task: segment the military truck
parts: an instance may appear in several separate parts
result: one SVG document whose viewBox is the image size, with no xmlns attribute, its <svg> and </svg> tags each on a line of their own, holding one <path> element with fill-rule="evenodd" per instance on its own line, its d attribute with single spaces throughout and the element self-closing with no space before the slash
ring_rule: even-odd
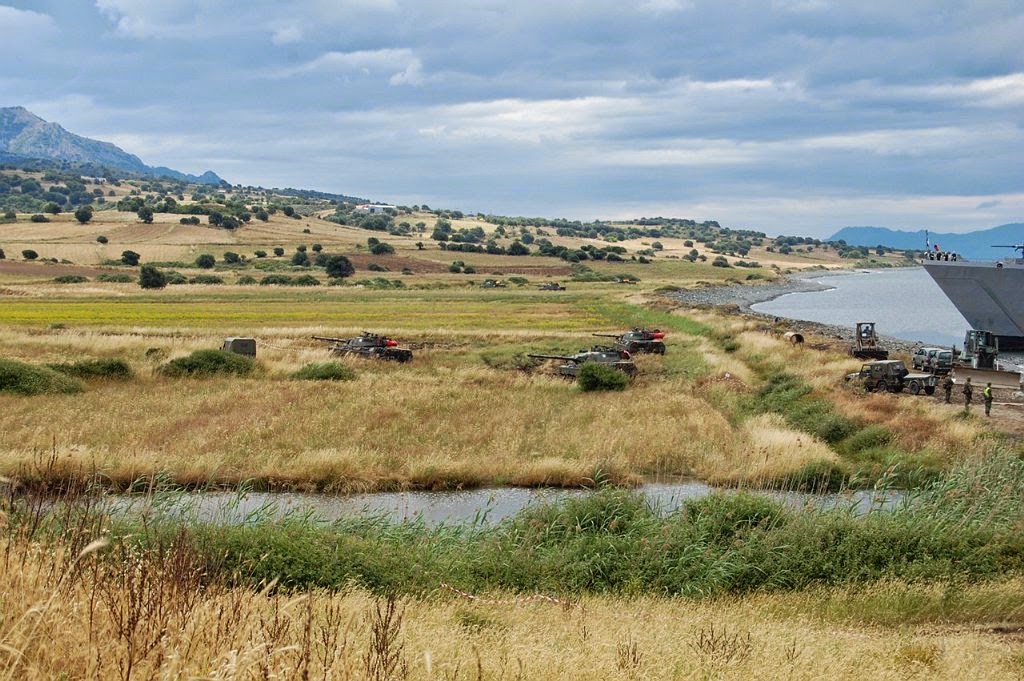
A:
<svg viewBox="0 0 1024 681">
<path fill-rule="evenodd" d="M 412 349 L 398 347 L 398 342 L 383 335 L 364 331 L 358 336 L 351 338 L 341 338 L 313 336 L 314 340 L 330 343 L 329 350 L 331 354 L 340 356 L 353 355 L 370 358 L 395 361 L 402 363 L 410 361 L 413 357 Z"/>
<path fill-rule="evenodd" d="M 880 360 L 864 363 L 859 372 L 847 375 L 846 380 L 861 383 L 867 392 L 887 392 L 898 393 L 907 390 L 911 393 L 916 395 L 922 392 L 931 396 L 935 391 L 939 378 L 933 373 L 911 373 L 901 360 Z"/>
<path fill-rule="evenodd" d="M 636 365 L 632 360 L 629 352 L 615 347 L 597 345 L 588 350 L 581 350 L 574 355 L 569 356 L 555 355 L 529 354 L 529 358 L 549 360 L 557 360 L 563 362 L 556 368 L 559 375 L 574 380 L 578 374 L 580 366 L 589 362 L 605 364 L 632 376 L 636 374 Z"/>
</svg>

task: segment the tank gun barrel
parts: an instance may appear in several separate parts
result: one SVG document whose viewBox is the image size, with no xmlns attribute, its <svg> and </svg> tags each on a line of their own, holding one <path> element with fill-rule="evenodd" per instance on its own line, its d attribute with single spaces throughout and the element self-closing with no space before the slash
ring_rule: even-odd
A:
<svg viewBox="0 0 1024 681">
<path fill-rule="evenodd" d="M 621 334 L 603 333 L 592 333 L 593 336 L 598 337 L 619 338 Z"/>
<path fill-rule="evenodd" d="M 556 360 L 577 362 L 578 361 L 575 357 L 565 356 L 548 355 L 534 354 L 528 354 L 528 357 L 538 359 L 543 359 Z"/>
<path fill-rule="evenodd" d="M 342 338 L 329 337 L 317 336 L 313 335 L 315 336 L 311 336 L 312 339 L 324 342 L 343 343 L 348 341 L 348 339 Z"/>
</svg>

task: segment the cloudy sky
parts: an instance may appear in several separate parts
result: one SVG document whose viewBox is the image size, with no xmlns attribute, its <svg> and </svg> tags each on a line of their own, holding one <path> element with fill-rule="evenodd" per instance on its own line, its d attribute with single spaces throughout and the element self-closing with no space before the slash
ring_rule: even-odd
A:
<svg viewBox="0 0 1024 681">
<path fill-rule="evenodd" d="M 716 220 L 727 226 L 823 236 L 849 224 L 965 231 L 1024 219 L 1024 2 L 1005 0 L 293 0 L 0 0 L 0 106 L 20 105 L 77 133 L 114 142 L 148 162 L 196 173 L 211 168 L 233 183 L 312 188 L 392 202 L 507 214 L 599 219 L 661 215 Z"/>
</svg>

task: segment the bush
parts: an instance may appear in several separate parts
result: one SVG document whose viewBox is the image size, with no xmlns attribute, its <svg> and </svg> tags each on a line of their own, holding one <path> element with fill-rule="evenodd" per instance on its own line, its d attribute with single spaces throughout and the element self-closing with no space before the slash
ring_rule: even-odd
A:
<svg viewBox="0 0 1024 681">
<path fill-rule="evenodd" d="M 311 250 L 316 253 L 320 253 L 323 249 L 322 245 L 318 243 L 314 243 L 311 247 Z"/>
<path fill-rule="evenodd" d="M 101 274 L 96 277 L 94 281 L 108 283 L 129 283 L 135 281 L 135 279 L 131 274 Z"/>
<path fill-rule="evenodd" d="M 366 270 L 377 272 L 387 272 L 388 270 L 387 268 L 377 263 L 369 263 Z"/>
<path fill-rule="evenodd" d="M 108 243 L 108 238 L 103 235 L 99 235 L 101 236 L 97 236 L 96 241 L 97 242 L 104 245 Z"/>
<path fill-rule="evenodd" d="M 164 375 L 172 377 L 195 376 L 208 376 L 222 374 L 240 375 L 240 376 L 252 374 L 256 365 L 254 360 L 245 356 L 220 350 L 199 350 L 187 356 L 175 359 L 159 367 L 158 372 Z"/>
<path fill-rule="evenodd" d="M 30 221 L 34 223 L 46 223 L 50 221 L 45 215 L 39 214 L 34 214 L 30 217 Z"/>
<path fill-rule="evenodd" d="M 142 289 L 161 289 L 166 287 L 168 282 L 166 276 L 162 272 L 152 265 L 145 265 L 140 268 L 139 284 Z"/>
<path fill-rule="evenodd" d="M 378 256 L 392 254 L 395 252 L 394 247 L 387 243 L 383 242 L 379 242 L 370 246 L 370 252 L 374 255 Z"/>
<path fill-rule="evenodd" d="M 0 359 L 0 392 L 6 392 L 24 395 L 53 394 L 70 394 L 82 392 L 82 384 L 70 377 L 46 367 L 41 367 L 13 360 Z"/>
<path fill-rule="evenodd" d="M 195 262 L 196 266 L 202 269 L 210 269 L 214 267 L 216 260 L 214 256 L 210 254 L 202 254 L 196 258 Z"/>
<path fill-rule="evenodd" d="M 225 263 L 230 264 L 239 264 L 241 261 L 241 256 L 237 253 L 228 251 L 223 254 L 223 259 Z"/>
<path fill-rule="evenodd" d="M 628 376 L 623 372 L 610 366 L 596 362 L 586 362 L 580 365 L 577 377 L 577 383 L 582 391 L 617 390 L 624 390 L 628 383 Z"/>
<path fill-rule="evenodd" d="M 84 360 L 72 363 L 48 364 L 49 368 L 66 375 L 78 378 L 104 378 L 118 380 L 130 380 L 134 374 L 128 362 L 122 359 L 108 359 Z"/>
<path fill-rule="evenodd" d="M 93 218 L 93 211 L 91 206 L 82 206 L 75 210 L 74 215 L 75 219 L 81 224 L 86 224 Z"/>
<path fill-rule="evenodd" d="M 21 252 L 22 256 L 25 260 L 36 260 L 39 256 L 37 252 L 30 249 L 26 249 Z"/>
<path fill-rule="evenodd" d="M 257 258 L 264 258 L 267 256 L 267 252 L 263 250 L 256 250 L 253 255 Z"/>
<path fill-rule="evenodd" d="M 275 274 L 264 276 L 259 282 L 259 285 L 263 286 L 276 285 L 282 285 L 287 286 L 292 284 L 292 277 L 287 275 Z"/>
<path fill-rule="evenodd" d="M 253 276 L 249 275 L 244 275 L 241 277 L 239 277 L 236 283 L 239 285 L 253 285 L 257 284 L 257 280 Z"/>
<path fill-rule="evenodd" d="M 329 257 L 325 265 L 325 269 L 328 276 L 335 279 L 351 276 L 355 272 L 355 268 L 347 257 L 340 255 Z"/>
<path fill-rule="evenodd" d="M 133 266 L 138 266 L 141 255 L 137 253 L 129 250 L 127 250 L 122 252 L 121 257 L 121 262 L 126 265 Z"/>
<path fill-rule="evenodd" d="M 292 279 L 290 285 L 295 286 L 301 286 L 305 287 L 312 286 L 320 286 L 320 281 L 315 276 L 307 274 L 305 275 L 298 276 Z"/>
<path fill-rule="evenodd" d="M 85 283 L 89 281 L 86 277 L 79 275 L 63 275 L 57 277 L 52 280 L 56 283 L 65 284 L 70 284 Z"/>
<path fill-rule="evenodd" d="M 169 271 L 165 273 L 165 275 L 168 285 L 181 285 L 189 283 L 188 278 L 176 271 Z"/>
<path fill-rule="evenodd" d="M 291 374 L 291 378 L 297 380 L 321 380 L 344 381 L 352 380 L 356 377 L 354 371 L 343 362 L 336 362 L 313 363 L 306 365 L 299 370 Z"/>
<path fill-rule="evenodd" d="M 280 257 L 284 255 L 285 251 L 286 250 L 282 247 L 275 247 L 274 249 L 273 247 L 273 252 L 276 257 Z"/>
<path fill-rule="evenodd" d="M 294 266 L 306 267 L 310 266 L 310 260 L 308 255 L 305 250 L 297 250 L 291 259 L 291 264 Z"/>
<path fill-rule="evenodd" d="M 207 274 L 203 274 L 192 277 L 188 281 L 189 284 L 214 285 L 224 284 L 224 280 L 219 276 Z"/>
</svg>

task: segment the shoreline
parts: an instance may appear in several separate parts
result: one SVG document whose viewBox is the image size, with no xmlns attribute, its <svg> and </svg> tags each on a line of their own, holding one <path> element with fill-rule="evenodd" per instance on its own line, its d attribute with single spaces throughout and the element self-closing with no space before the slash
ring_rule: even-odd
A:
<svg viewBox="0 0 1024 681">
<path fill-rule="evenodd" d="M 844 269 L 785 274 L 781 281 L 760 285 L 735 284 L 695 289 L 682 289 L 665 295 L 676 301 L 692 307 L 702 307 L 734 309 L 744 314 L 785 326 L 785 330 L 807 335 L 813 334 L 844 343 L 853 343 L 855 339 L 855 328 L 766 314 L 753 309 L 753 305 L 771 301 L 788 294 L 826 291 L 836 287 L 815 281 L 833 276 L 854 274 L 859 272 L 884 270 Z M 880 334 L 879 339 L 893 352 L 910 354 L 924 343 Z"/>
</svg>

